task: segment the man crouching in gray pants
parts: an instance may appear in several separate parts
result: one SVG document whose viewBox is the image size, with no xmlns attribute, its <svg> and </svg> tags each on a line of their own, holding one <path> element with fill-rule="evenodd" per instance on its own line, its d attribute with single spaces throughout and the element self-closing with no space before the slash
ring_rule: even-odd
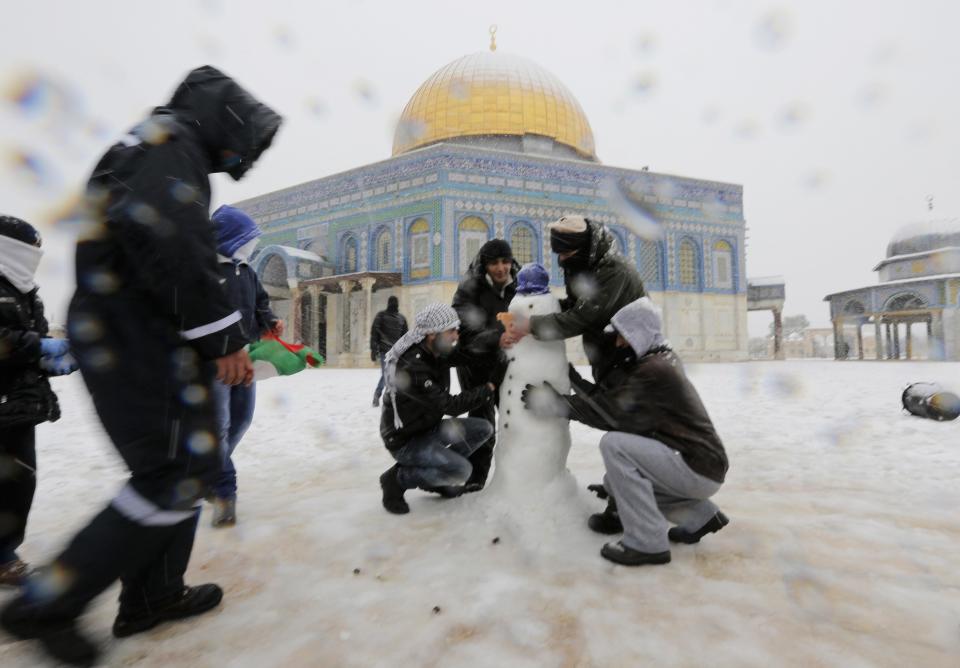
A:
<svg viewBox="0 0 960 668">
<path fill-rule="evenodd" d="M 601 556 L 621 565 L 664 564 L 670 562 L 669 542 L 694 543 L 729 524 L 728 518 L 708 499 L 720 489 L 728 469 L 726 453 L 696 390 L 684 374 L 680 360 L 663 339 L 660 312 L 646 296 L 627 305 L 615 314 L 607 331 L 616 338 L 616 354 L 603 367 L 595 386 L 577 376 L 573 384 L 578 394 L 563 397 L 548 384 L 541 387 L 528 386 L 522 395 L 527 409 L 542 417 L 565 416 L 606 432 L 599 443 L 606 470 L 603 486 L 611 496 L 606 511 L 591 517 L 588 523 L 593 530 L 606 534 L 625 533 L 621 541 L 604 545 Z"/>
</svg>

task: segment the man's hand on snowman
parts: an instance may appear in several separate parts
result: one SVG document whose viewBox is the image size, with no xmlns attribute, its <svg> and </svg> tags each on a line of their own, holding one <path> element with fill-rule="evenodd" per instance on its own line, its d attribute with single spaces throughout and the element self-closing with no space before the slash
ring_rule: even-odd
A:
<svg viewBox="0 0 960 668">
<path fill-rule="evenodd" d="M 514 343 L 519 342 L 522 338 L 530 333 L 530 319 L 518 313 L 519 314 L 515 314 L 507 331 L 512 336 Z"/>
<path fill-rule="evenodd" d="M 567 417 L 569 412 L 568 406 L 562 394 L 557 391 L 549 382 L 545 382 L 540 386 L 527 384 L 520 395 L 526 409 L 531 411 L 535 415 L 542 418 L 557 417 Z"/>
</svg>

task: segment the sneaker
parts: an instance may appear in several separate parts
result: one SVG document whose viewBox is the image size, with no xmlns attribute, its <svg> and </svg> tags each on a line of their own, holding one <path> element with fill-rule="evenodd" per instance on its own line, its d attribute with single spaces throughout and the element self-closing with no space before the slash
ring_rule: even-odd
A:
<svg viewBox="0 0 960 668">
<path fill-rule="evenodd" d="M 38 640 L 45 651 L 53 658 L 68 665 L 88 667 L 95 665 L 100 650 L 79 631 L 75 620 L 51 622 L 38 620 L 35 610 L 22 596 L 8 604 L 0 614 L 0 625 L 7 633 L 21 640 Z"/>
<path fill-rule="evenodd" d="M 657 553 L 647 553 L 635 550 L 623 544 L 621 540 L 615 543 L 608 543 L 603 546 L 601 550 L 601 556 L 609 561 L 626 566 L 657 565 L 668 564 L 671 560 L 671 555 L 670 551 L 666 551 Z"/>
<path fill-rule="evenodd" d="M 379 481 L 383 493 L 382 504 L 387 511 L 394 514 L 404 514 L 409 513 L 409 507 L 404 498 L 404 489 L 400 484 L 397 476 L 399 468 L 396 464 L 381 475 Z"/>
<path fill-rule="evenodd" d="M 211 525 L 216 528 L 230 527 L 236 525 L 236 497 L 231 498 L 216 498 L 213 503 L 213 513 Z"/>
<path fill-rule="evenodd" d="M 162 622 L 177 620 L 201 614 L 218 606 L 222 600 L 223 592 L 217 584 L 205 584 L 194 587 L 185 587 L 179 596 L 168 603 L 152 608 L 130 611 L 120 609 L 113 625 L 112 632 L 115 637 L 120 638 L 126 637 L 152 629 Z"/>
<path fill-rule="evenodd" d="M 611 535 L 624 532 L 623 525 L 618 513 L 615 501 L 612 497 L 608 497 L 608 502 L 607 506 L 603 512 L 591 515 L 588 519 L 588 527 L 595 532 L 606 535 Z"/>
<path fill-rule="evenodd" d="M 0 565 L 0 586 L 19 587 L 25 582 L 29 572 L 29 568 L 27 564 L 18 558 L 16 558 Z"/>
<path fill-rule="evenodd" d="M 723 512 L 719 511 L 695 533 L 680 527 L 674 527 L 668 530 L 668 537 L 671 542 L 689 544 L 699 543 L 700 539 L 709 533 L 716 533 L 724 527 L 731 521 Z"/>
</svg>

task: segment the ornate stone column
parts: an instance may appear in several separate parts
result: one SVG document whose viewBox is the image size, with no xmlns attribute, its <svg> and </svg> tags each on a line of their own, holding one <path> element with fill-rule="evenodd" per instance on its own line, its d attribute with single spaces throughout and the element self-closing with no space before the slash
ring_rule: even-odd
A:
<svg viewBox="0 0 960 668">
<path fill-rule="evenodd" d="M 780 309 L 773 309 L 774 323 L 774 359 L 779 360 L 785 360 L 785 351 L 783 350 L 782 331 L 782 315 Z"/>
<path fill-rule="evenodd" d="M 876 315 L 874 316 L 875 332 L 876 360 L 883 360 L 883 339 L 882 341 L 880 318 Z"/>
<path fill-rule="evenodd" d="M 351 317 L 350 300 L 350 296 L 355 284 L 353 280 L 342 280 L 338 282 L 342 292 L 340 303 L 342 311 L 339 319 L 336 325 L 339 329 L 340 347 L 340 353 L 338 356 L 338 366 L 345 367 L 350 367 L 355 366 L 355 362 L 351 342 L 354 324 Z"/>
<path fill-rule="evenodd" d="M 364 292 L 365 300 L 365 304 L 362 335 L 363 333 L 362 346 L 363 358 L 357 360 L 357 366 L 373 366 L 374 364 L 370 359 L 370 333 L 374 315 L 372 312 L 372 292 L 373 287 L 376 282 L 376 278 L 372 277 L 360 278 L 360 283 Z"/>
<path fill-rule="evenodd" d="M 856 325 L 857 329 L 857 335 L 858 357 L 859 361 L 864 359 L 862 328 L 863 323 L 858 320 Z"/>
</svg>

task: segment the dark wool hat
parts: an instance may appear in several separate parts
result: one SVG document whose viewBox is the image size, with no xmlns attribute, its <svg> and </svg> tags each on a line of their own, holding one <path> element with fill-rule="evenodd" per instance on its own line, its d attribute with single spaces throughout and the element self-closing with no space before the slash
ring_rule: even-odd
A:
<svg viewBox="0 0 960 668">
<path fill-rule="evenodd" d="M 551 250 L 556 253 L 562 253 L 588 247 L 590 242 L 590 233 L 587 219 L 581 216 L 565 216 L 549 226 Z"/>
<path fill-rule="evenodd" d="M 513 256 L 512 250 L 508 242 L 502 239 L 495 238 L 486 242 L 481 248 L 479 252 L 481 261 L 485 264 L 489 263 L 501 258 L 512 260 Z"/>
<path fill-rule="evenodd" d="M 27 244 L 39 247 L 41 246 L 41 235 L 32 225 L 16 217 L 0 215 L 0 235 L 9 237 Z"/>
</svg>

